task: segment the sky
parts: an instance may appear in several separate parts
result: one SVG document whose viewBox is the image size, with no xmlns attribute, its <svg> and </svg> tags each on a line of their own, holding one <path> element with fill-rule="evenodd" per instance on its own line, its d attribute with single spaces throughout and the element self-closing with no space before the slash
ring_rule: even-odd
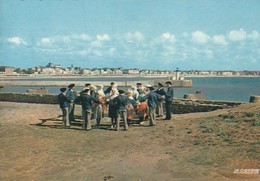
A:
<svg viewBox="0 0 260 181">
<path fill-rule="evenodd" d="M 0 66 L 9 66 L 27 68 L 41 65 L 45 66 L 50 62 L 66 67 L 73 66 L 85 68 L 115 68 L 119 67 L 161 70 L 175 70 L 178 66 L 179 70 L 260 70 L 260 0 L 0 0 Z"/>
</svg>

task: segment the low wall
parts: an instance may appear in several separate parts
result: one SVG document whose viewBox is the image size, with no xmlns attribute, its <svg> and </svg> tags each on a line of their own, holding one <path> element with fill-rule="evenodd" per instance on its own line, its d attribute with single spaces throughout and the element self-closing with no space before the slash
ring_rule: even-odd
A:
<svg viewBox="0 0 260 181">
<path fill-rule="evenodd" d="M 252 97 L 251 95 L 249 102 L 252 103 L 260 103 L 260 96 L 257 96 L 253 95 Z"/>
<path fill-rule="evenodd" d="M 173 102 L 173 113 L 177 114 L 181 114 L 195 112 L 206 112 L 213 111 L 219 109 L 221 109 L 237 106 L 243 103 L 239 102 L 219 101 L 192 100 L 184 99 L 174 99 Z M 57 95 L 50 94 L 42 95 L 37 94 L 21 93 L 0 93 L 0 101 L 17 102 L 35 103 L 48 104 L 58 104 L 58 100 Z"/>
<path fill-rule="evenodd" d="M 195 112 L 206 112 L 213 111 L 219 109 L 229 108 L 237 106 L 244 103 L 240 102 L 223 101 L 209 100 L 198 100 L 180 99 L 175 99 L 174 98 L 172 106 L 174 108 L 172 109 L 173 113 L 178 114 L 190 113 Z"/>
<path fill-rule="evenodd" d="M 0 93 L 0 101 L 17 102 L 35 103 L 48 104 L 58 104 L 58 99 L 57 95 L 48 94 L 44 95 L 39 94 L 21 93 Z"/>
<path fill-rule="evenodd" d="M 40 81 L 20 80 L 14 80 L 10 81 L 6 80 L 1 80 L 1 86 L 42 86 L 40 87 L 49 86 L 55 86 L 66 87 L 70 84 L 75 82 L 76 86 L 85 86 L 85 85 L 87 82 L 93 84 L 93 85 L 97 85 L 101 84 L 106 87 L 109 86 L 110 86 L 111 81 L 87 81 L 63 81 L 63 79 L 61 79 L 61 81 Z M 120 87 L 127 87 L 131 86 L 136 85 L 137 82 L 141 82 L 144 86 L 145 85 L 149 84 L 154 86 L 158 86 L 158 82 L 160 82 L 165 85 L 165 81 L 170 81 L 166 79 L 164 80 L 155 80 L 135 81 L 115 81 L 116 84 Z M 173 84 L 173 87 L 192 87 L 192 80 L 170 80 Z"/>
</svg>

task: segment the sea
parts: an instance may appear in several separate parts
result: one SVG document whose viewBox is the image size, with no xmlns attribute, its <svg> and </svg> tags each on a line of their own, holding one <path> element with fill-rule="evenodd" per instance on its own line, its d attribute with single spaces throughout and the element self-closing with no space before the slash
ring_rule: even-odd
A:
<svg viewBox="0 0 260 181">
<path fill-rule="evenodd" d="M 189 88 L 174 88 L 175 94 L 175 98 L 182 98 L 186 94 L 192 94 L 197 91 L 201 91 L 205 96 L 206 100 L 217 100 L 228 101 L 249 102 L 250 96 L 253 95 L 260 95 L 260 77 L 186 77 L 185 80 L 192 80 L 193 86 Z M 156 79 L 161 79 L 161 77 L 156 78 L 152 77 L 90 77 L 86 78 L 82 77 L 78 78 L 79 77 L 70 77 L 66 78 L 42 78 L 38 79 L 32 78 L 24 78 L 20 81 L 28 80 L 26 81 L 71 81 L 72 83 L 76 81 L 94 82 L 97 81 L 142 81 Z M 5 86 L 4 88 L 0 88 L 0 92 L 25 92 L 29 89 L 39 89 L 39 86 Z M 48 89 L 49 93 L 54 94 L 58 94 L 60 87 L 54 87 L 56 86 L 49 87 L 47 86 L 43 88 Z M 80 91 L 84 87 L 75 87 L 75 90 Z M 6 78 L 3 80 L 12 80 L 10 79 Z M 125 86 L 121 89 L 127 89 Z M 1 79 L 0 82 L 1 85 Z"/>
</svg>

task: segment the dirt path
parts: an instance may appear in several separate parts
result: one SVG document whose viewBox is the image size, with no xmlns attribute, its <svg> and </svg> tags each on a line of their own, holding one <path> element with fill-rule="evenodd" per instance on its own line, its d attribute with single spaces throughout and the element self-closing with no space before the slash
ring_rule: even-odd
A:
<svg viewBox="0 0 260 181">
<path fill-rule="evenodd" d="M 234 169 L 251 168 L 260 168 L 259 138 L 260 112 L 260 105 L 252 104 L 246 104 L 237 108 L 221 110 L 208 113 L 198 113 L 175 115 L 171 121 L 158 120 L 156 127 L 147 127 L 133 126 L 127 131 L 114 131 L 107 129 L 94 129 L 88 132 L 80 130 L 79 122 L 69 129 L 64 129 L 58 123 L 46 122 L 43 126 L 39 126 L 40 119 L 58 117 L 60 110 L 57 105 L 50 105 L 4 102 L 0 102 L 0 113 L 1 117 L 0 126 L 0 180 L 119 180 L 140 180 L 144 181 L 149 180 L 217 180 L 260 180 L 260 175 L 233 174 Z M 80 107 L 77 106 L 76 115 L 80 115 Z M 108 120 L 104 120 L 105 125 Z"/>
</svg>

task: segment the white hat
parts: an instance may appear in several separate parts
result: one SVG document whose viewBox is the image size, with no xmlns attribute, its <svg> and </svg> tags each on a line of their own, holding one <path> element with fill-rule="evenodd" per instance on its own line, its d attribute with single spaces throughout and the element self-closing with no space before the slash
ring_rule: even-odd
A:
<svg viewBox="0 0 260 181">
<path fill-rule="evenodd" d="M 147 83 L 145 87 L 152 87 L 152 85 L 148 84 Z"/>
</svg>

